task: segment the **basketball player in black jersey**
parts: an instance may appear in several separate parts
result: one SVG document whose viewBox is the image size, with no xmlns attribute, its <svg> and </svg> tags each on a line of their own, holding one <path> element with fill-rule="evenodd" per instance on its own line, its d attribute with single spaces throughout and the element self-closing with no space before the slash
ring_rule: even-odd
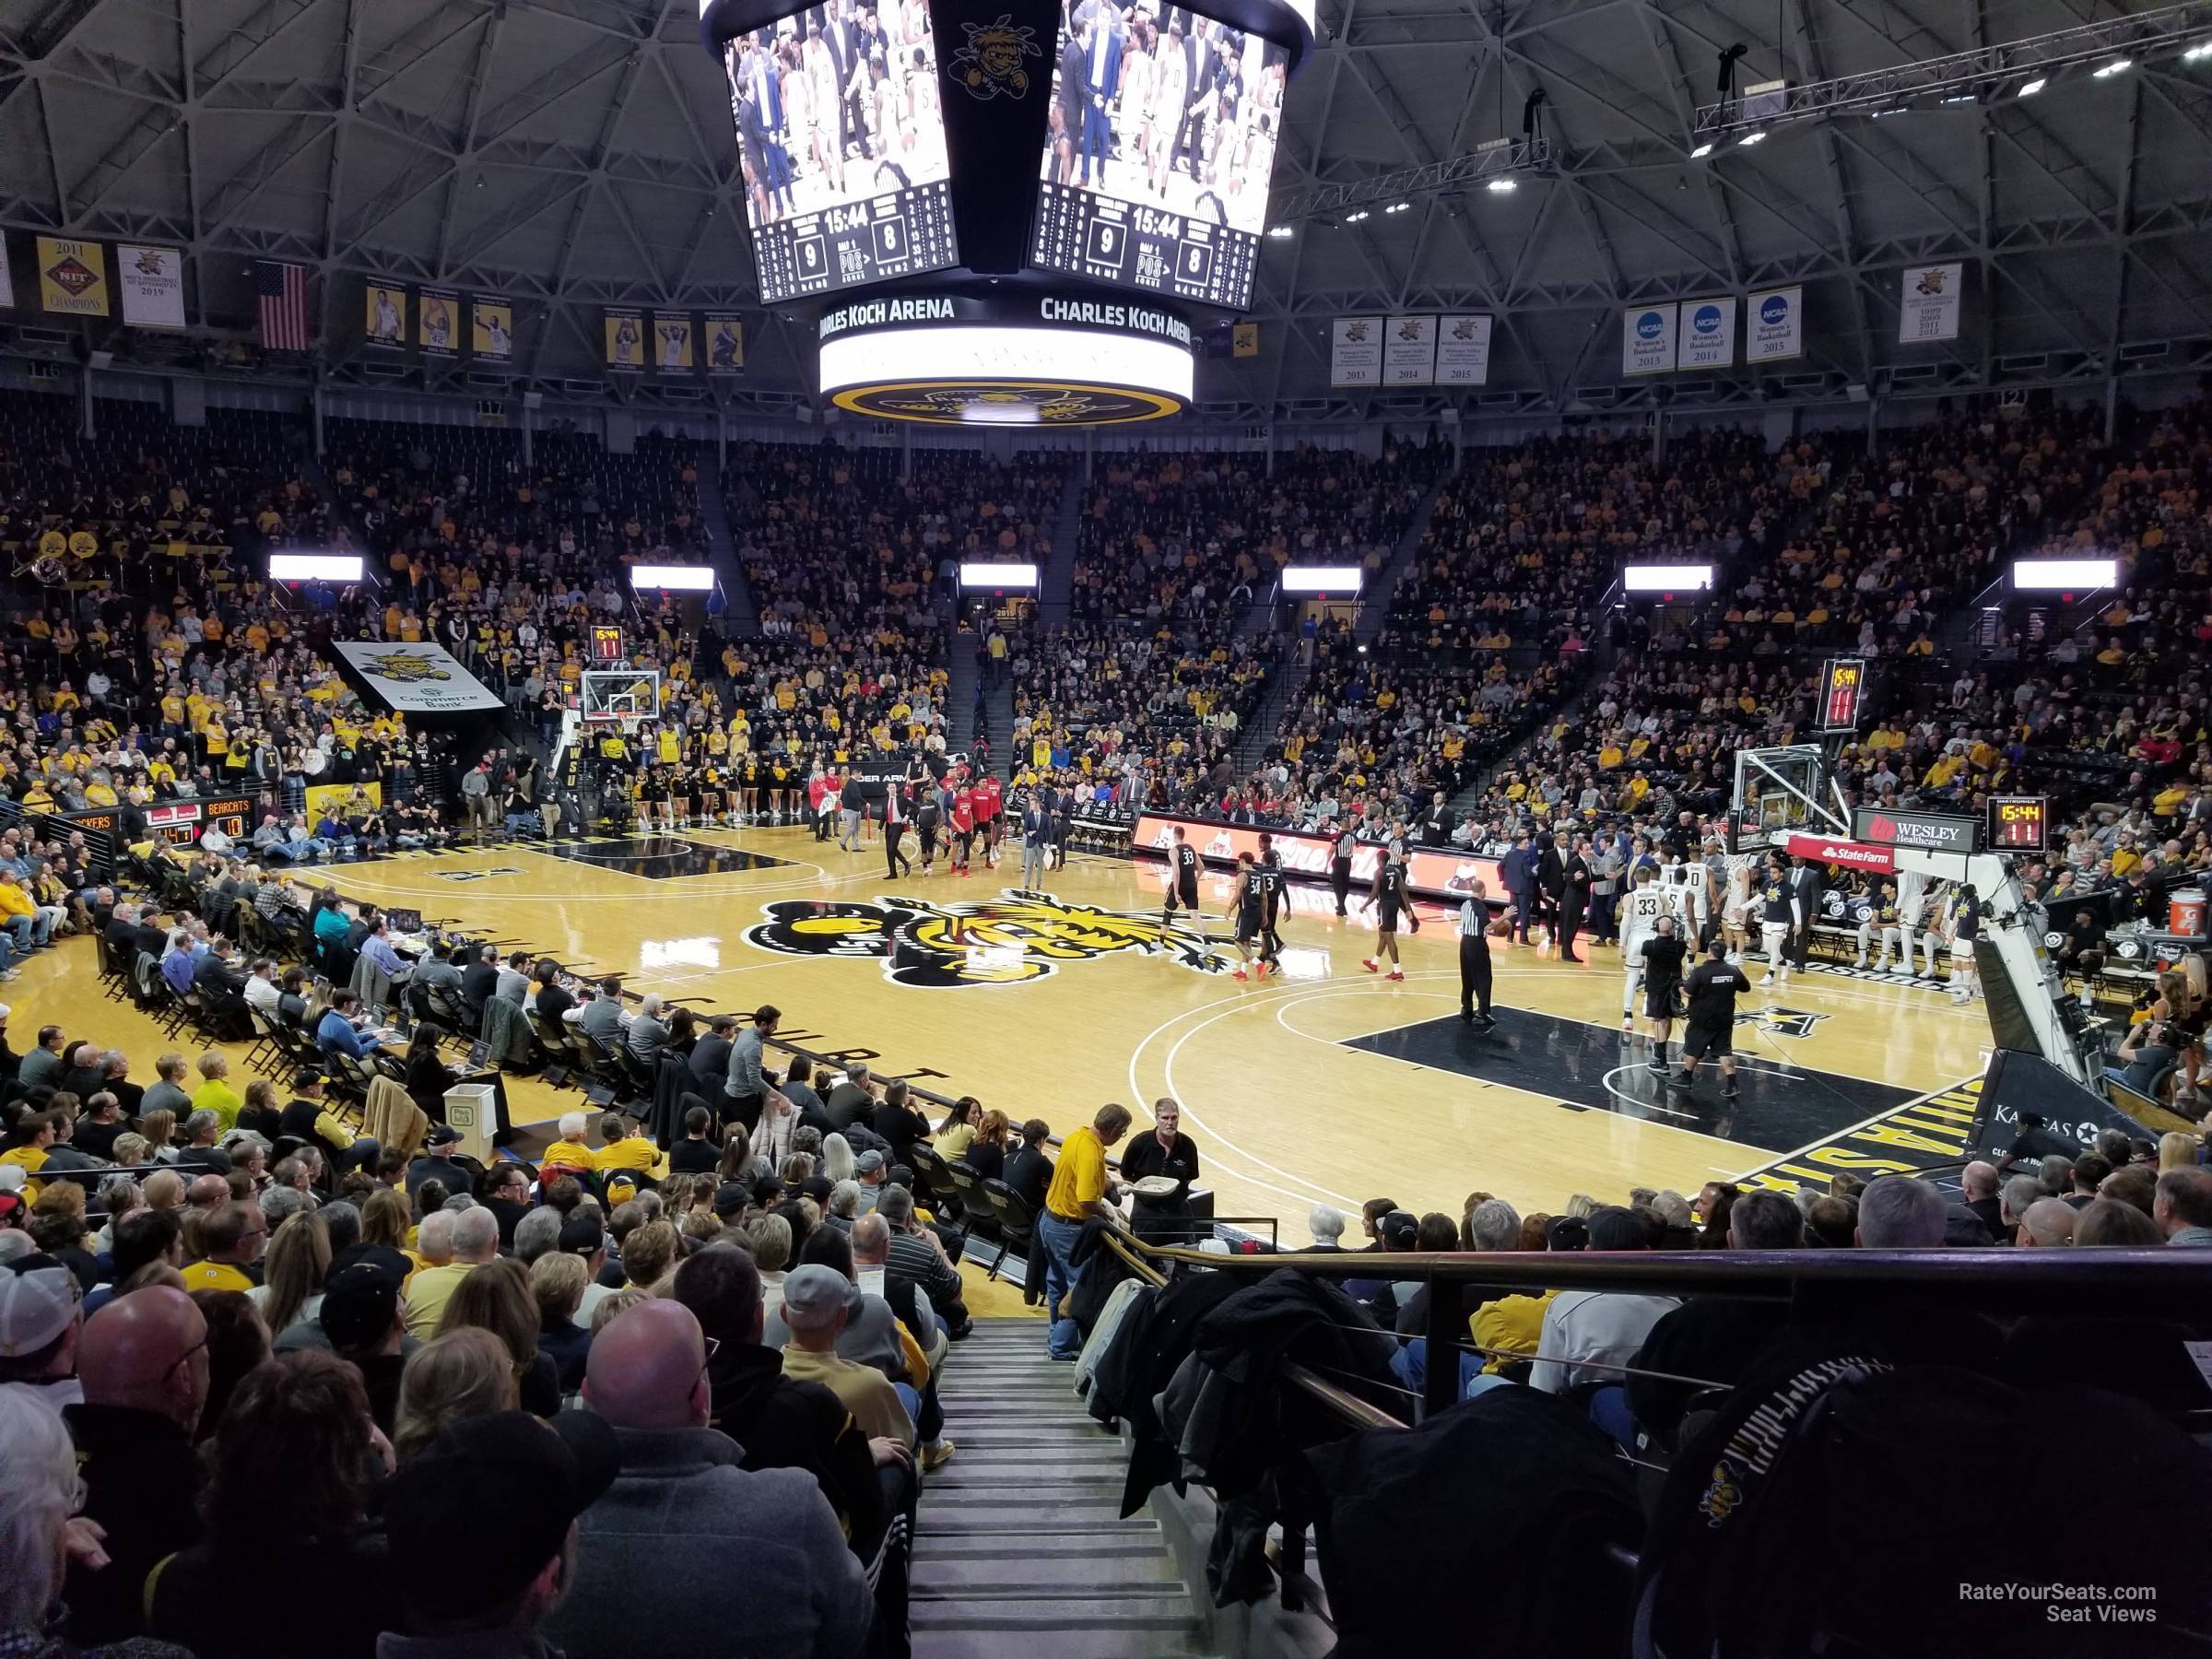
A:
<svg viewBox="0 0 2212 1659">
<path fill-rule="evenodd" d="M 1418 915 L 1413 914 L 1406 888 L 1406 867 L 1402 849 L 1394 843 L 1386 852 L 1375 877 L 1370 899 L 1376 911 L 1378 934 L 1375 957 L 1363 959 L 1362 966 L 1368 972 L 1380 972 L 1378 959 L 1387 957 L 1391 970 L 1382 977 L 1394 981 L 1404 981 L 1395 938 L 1401 910 L 1406 912 L 1412 932 L 1419 930 Z"/>
<path fill-rule="evenodd" d="M 1286 898 L 1287 877 L 1283 870 L 1280 852 L 1270 834 L 1264 832 L 1259 836 L 1259 856 L 1253 877 L 1262 893 L 1263 921 L 1261 938 L 1261 955 L 1263 963 L 1279 973 L 1282 943 L 1277 929 L 1281 910 Z"/>
<path fill-rule="evenodd" d="M 1196 849 L 1187 843 L 1183 827 L 1178 823 L 1173 830 L 1173 842 L 1170 851 L 1170 883 L 1163 907 L 1162 918 L 1163 927 L 1170 925 L 1178 908 L 1187 911 L 1194 919 L 1199 910 L 1198 888 L 1200 862 Z"/>
<path fill-rule="evenodd" d="M 1261 931 L 1261 897 L 1254 880 L 1255 867 L 1251 852 L 1239 853 L 1230 901 L 1230 912 L 1234 920 L 1234 940 L 1241 962 L 1231 977 L 1241 982 L 1253 976 L 1264 977 L 1266 970 L 1265 960 L 1255 963 L 1253 946 Z"/>
</svg>

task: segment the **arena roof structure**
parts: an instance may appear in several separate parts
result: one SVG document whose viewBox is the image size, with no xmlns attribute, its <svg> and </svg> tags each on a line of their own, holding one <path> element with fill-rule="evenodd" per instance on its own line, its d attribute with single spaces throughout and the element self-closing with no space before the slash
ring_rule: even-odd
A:
<svg viewBox="0 0 2212 1659">
<path fill-rule="evenodd" d="M 1424 418 L 1453 403 L 1486 415 L 1618 410 L 1668 398 L 1688 406 L 2072 384 L 2212 368 L 2212 5 L 2123 9 L 2065 0 L 1322 0 L 1314 52 L 1290 89 L 1258 291 L 1259 355 L 1201 364 L 1201 410 L 1221 419 Z M 185 250 L 190 327 L 182 337 L 77 337 L 19 310 L 3 333 L 15 354 L 104 348 L 124 361 L 232 365 L 253 324 L 255 257 L 308 265 L 321 375 L 333 385 L 385 379 L 483 396 L 520 387 L 768 410 L 812 399 L 812 334 L 803 314 L 759 308 L 724 81 L 700 42 L 695 0 L 9 0 L 0 6 L 0 225 L 11 231 L 156 241 Z M 1806 353 L 1785 363 L 1636 382 L 1620 372 L 1623 307 L 1803 285 Z M 1331 320 L 1415 312 L 1489 312 L 1496 327 L 1487 385 L 1461 395 L 1331 390 Z M 511 298 L 518 344 L 512 371 L 365 360 L 359 284 L 372 276 Z M 608 382 L 598 314 L 608 304 L 745 312 L 747 371 L 729 383 Z M 1964 324 L 1955 340 L 1900 344 L 1900 279 L 1930 261 L 1964 265 Z M 2018 44 L 2061 36 L 2070 51 L 2021 55 Z"/>
</svg>

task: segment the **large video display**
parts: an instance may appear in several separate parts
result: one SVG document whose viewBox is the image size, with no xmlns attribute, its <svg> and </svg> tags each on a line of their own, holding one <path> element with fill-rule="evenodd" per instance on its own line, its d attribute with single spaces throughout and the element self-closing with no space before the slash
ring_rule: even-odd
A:
<svg viewBox="0 0 2212 1659">
<path fill-rule="evenodd" d="M 1093 0 L 1078 0 L 1060 30 L 1032 261 L 1045 268 L 1230 309 L 1243 309 L 1250 299 L 1281 118 L 1289 53 L 1282 45 L 1180 7 L 1143 0 L 1127 11 Z"/>
<path fill-rule="evenodd" d="M 927 0 L 832 0 L 727 41 L 724 58 L 763 303 L 770 303 L 947 267 L 958 263 L 934 36 Z"/>
</svg>

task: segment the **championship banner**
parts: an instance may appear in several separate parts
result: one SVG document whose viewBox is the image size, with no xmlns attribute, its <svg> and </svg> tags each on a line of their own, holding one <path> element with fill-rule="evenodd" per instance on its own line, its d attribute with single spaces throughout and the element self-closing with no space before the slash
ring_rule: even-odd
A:
<svg viewBox="0 0 2212 1659">
<path fill-rule="evenodd" d="M 1747 363 L 1794 359 L 1803 356 L 1803 287 L 1792 287 L 1753 293 L 1749 298 L 1745 352 Z"/>
<path fill-rule="evenodd" d="M 1436 357 L 1436 383 L 1440 385 L 1486 385 L 1494 322 L 1488 314 L 1445 315 L 1439 320 Z"/>
<path fill-rule="evenodd" d="M 404 287 L 371 280 L 365 286 L 364 324 L 367 344 L 382 347 L 400 350 L 407 346 L 407 293 Z"/>
<path fill-rule="evenodd" d="M 1255 323 L 1238 323 L 1231 326 L 1231 356 L 1237 359 L 1251 359 L 1258 357 L 1260 350 L 1259 325 Z"/>
<path fill-rule="evenodd" d="M 1382 368 L 1384 323 L 1381 318 L 1340 318 L 1333 322 L 1329 383 L 1334 387 L 1373 386 L 1381 383 Z"/>
<path fill-rule="evenodd" d="M 706 369 L 710 375 L 735 374 L 742 371 L 744 365 L 743 326 L 740 318 L 725 314 L 708 314 L 704 320 Z"/>
<path fill-rule="evenodd" d="M 171 248 L 123 244 L 117 250 L 122 317 L 126 325 L 147 328 L 182 330 L 186 325 L 181 251 Z"/>
<path fill-rule="evenodd" d="M 418 318 L 418 342 L 426 355 L 447 358 L 457 356 L 459 347 L 459 303 L 457 296 L 450 291 L 425 288 L 419 292 Z"/>
<path fill-rule="evenodd" d="M 1959 337 L 1961 313 L 1963 265 L 1958 263 L 1911 268 L 1902 273 L 1901 282 L 1899 343 L 1946 341 Z"/>
<path fill-rule="evenodd" d="M 482 361 L 507 362 L 512 360 L 513 343 L 512 304 L 506 300 L 476 295 L 471 301 L 471 349 L 473 357 Z"/>
<path fill-rule="evenodd" d="M 1733 367 L 1735 359 L 1735 315 L 1736 300 L 1732 297 L 1684 301 L 1680 309 L 1679 335 L 1676 367 L 1682 370 Z"/>
<path fill-rule="evenodd" d="M 689 373 L 693 368 L 693 324 L 689 316 L 675 316 L 654 313 L 654 365 L 656 371 L 665 374 Z"/>
<path fill-rule="evenodd" d="M 6 234 L 0 234 L 0 310 L 13 310 L 16 304 L 14 294 Z"/>
<path fill-rule="evenodd" d="M 391 708 L 406 712 L 455 712 L 499 710 L 505 706 L 501 699 L 477 680 L 455 658 L 435 643 L 360 641 L 335 645 L 343 658 Z"/>
<path fill-rule="evenodd" d="M 49 313 L 97 317 L 110 315 L 104 248 L 98 242 L 41 236 L 36 241 L 39 277 L 42 309 Z"/>
<path fill-rule="evenodd" d="M 1435 382 L 1436 317 L 1424 315 L 1391 317 L 1385 327 L 1383 381 L 1388 385 L 1427 385 Z"/>
<path fill-rule="evenodd" d="M 606 312 L 604 322 L 606 359 L 609 369 L 633 371 L 641 370 L 644 364 L 644 325 L 642 314 L 635 311 Z"/>
<path fill-rule="evenodd" d="M 1678 306 L 1671 302 L 1663 305 L 1634 308 L 1623 312 L 1623 373 L 1631 377 L 1670 371 L 1675 366 Z"/>
<path fill-rule="evenodd" d="M 1175 826 L 1181 824 L 1204 864 L 1225 871 L 1234 869 L 1239 853 L 1259 853 L 1259 829 L 1148 813 L 1140 816 L 1132 836 L 1131 850 L 1136 855 L 1166 857 Z M 1470 896 L 1472 881 L 1480 879 L 1488 900 L 1503 904 L 1505 894 L 1499 860 L 1444 849 L 1408 848 L 1408 888 L 1424 897 L 1456 903 Z M 1295 877 L 1327 881 L 1333 874 L 1334 839 L 1326 835 L 1277 830 L 1269 832 L 1285 871 Z M 1354 850 L 1351 871 L 1352 892 L 1363 896 L 1371 886 L 1384 851 L 1381 844 L 1361 842 Z"/>
<path fill-rule="evenodd" d="M 307 786 L 304 793 L 306 819 L 310 830 L 329 811 L 350 819 L 382 809 L 382 803 L 381 781 L 364 783 L 341 783 Z"/>
</svg>

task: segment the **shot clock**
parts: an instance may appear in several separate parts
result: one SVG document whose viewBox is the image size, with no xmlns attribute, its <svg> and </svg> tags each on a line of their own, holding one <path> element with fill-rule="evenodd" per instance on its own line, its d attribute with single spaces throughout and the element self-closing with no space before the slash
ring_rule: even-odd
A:
<svg viewBox="0 0 2212 1659">
<path fill-rule="evenodd" d="M 1820 703 L 1822 730 L 1832 733 L 1855 731 L 1860 724 L 1867 665 L 1864 659 L 1830 659 L 1824 668 Z"/>
<path fill-rule="evenodd" d="M 1992 797 L 1989 802 L 1987 844 L 1992 851 L 2018 853 L 2041 853 L 2048 849 L 2048 796 L 2007 795 Z"/>
</svg>

